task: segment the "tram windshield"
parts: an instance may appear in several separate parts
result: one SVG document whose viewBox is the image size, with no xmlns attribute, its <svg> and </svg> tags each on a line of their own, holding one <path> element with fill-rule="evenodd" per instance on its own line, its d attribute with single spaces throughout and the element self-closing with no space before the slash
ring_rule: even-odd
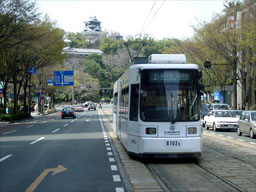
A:
<svg viewBox="0 0 256 192">
<path fill-rule="evenodd" d="M 173 123 L 177 121 L 198 121 L 200 118 L 200 96 L 198 93 L 198 72 L 195 70 L 171 70 L 143 70 L 141 74 L 141 80 L 140 103 L 140 116 L 142 121 L 151 122 L 171 122 Z"/>
</svg>

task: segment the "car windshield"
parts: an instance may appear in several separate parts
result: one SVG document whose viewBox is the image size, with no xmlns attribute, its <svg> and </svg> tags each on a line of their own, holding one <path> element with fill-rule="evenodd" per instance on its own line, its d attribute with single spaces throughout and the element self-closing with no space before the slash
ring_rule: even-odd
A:
<svg viewBox="0 0 256 192">
<path fill-rule="evenodd" d="M 252 121 L 256 121 L 256 112 L 252 112 L 251 115 L 251 119 Z"/>
<path fill-rule="evenodd" d="M 232 111 L 234 114 L 235 112 L 235 114 L 240 116 L 242 113 L 242 111 Z"/>
<path fill-rule="evenodd" d="M 217 117 L 236 117 L 235 114 L 230 111 L 215 111 L 214 116 Z"/>
<path fill-rule="evenodd" d="M 202 104 L 201 108 L 203 112 L 208 112 L 209 110 L 207 105 L 206 104 Z"/>
</svg>

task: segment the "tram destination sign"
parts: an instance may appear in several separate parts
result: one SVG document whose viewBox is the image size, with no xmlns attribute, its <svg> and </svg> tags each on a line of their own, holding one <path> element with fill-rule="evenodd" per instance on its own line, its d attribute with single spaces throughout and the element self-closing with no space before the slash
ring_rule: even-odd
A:
<svg viewBox="0 0 256 192">
<path fill-rule="evenodd" d="M 187 71 L 168 70 L 167 70 L 165 71 L 153 71 L 149 72 L 149 81 L 152 83 L 158 83 L 162 82 L 173 83 L 182 82 L 186 82 L 190 81 L 191 77 L 191 72 Z"/>
<path fill-rule="evenodd" d="M 56 86 L 73 86 L 74 84 L 74 78 L 73 71 L 54 71 L 53 74 L 53 85 Z"/>
</svg>

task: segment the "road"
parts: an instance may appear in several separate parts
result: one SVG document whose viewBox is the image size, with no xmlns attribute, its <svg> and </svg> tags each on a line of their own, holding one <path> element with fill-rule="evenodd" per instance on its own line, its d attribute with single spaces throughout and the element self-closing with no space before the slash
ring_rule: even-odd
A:
<svg viewBox="0 0 256 192">
<path fill-rule="evenodd" d="M 19 191 L 24 191 L 28 192 L 37 191 L 66 191 L 70 192 L 75 191 L 116 191 L 120 192 L 125 190 L 125 188 L 114 153 L 113 154 L 111 143 L 102 125 L 98 111 L 86 111 L 77 114 L 77 119 L 61 119 L 59 113 L 18 122 L 14 124 L 9 124 L 1 127 L 0 138 L 0 192 Z"/>
</svg>

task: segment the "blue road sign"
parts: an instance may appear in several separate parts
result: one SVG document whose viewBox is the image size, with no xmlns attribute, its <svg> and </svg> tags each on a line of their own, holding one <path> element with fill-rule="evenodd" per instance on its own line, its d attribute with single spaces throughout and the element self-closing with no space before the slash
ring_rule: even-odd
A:
<svg viewBox="0 0 256 192">
<path fill-rule="evenodd" d="M 48 86 L 53 86 L 53 80 L 52 79 L 48 79 Z"/>
<path fill-rule="evenodd" d="M 28 72 L 30 73 L 28 74 L 32 74 L 31 75 L 36 73 L 36 68 L 34 67 L 29 67 Z"/>
<path fill-rule="evenodd" d="M 73 86 L 74 84 L 74 78 L 73 71 L 54 71 L 53 74 L 53 85 L 56 86 Z"/>
</svg>

